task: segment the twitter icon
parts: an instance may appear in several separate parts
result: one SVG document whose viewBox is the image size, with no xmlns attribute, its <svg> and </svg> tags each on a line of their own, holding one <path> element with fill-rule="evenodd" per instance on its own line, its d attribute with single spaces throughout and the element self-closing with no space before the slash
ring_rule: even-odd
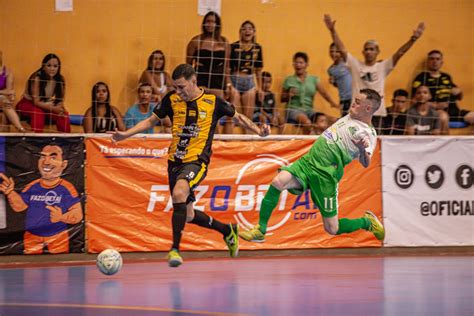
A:
<svg viewBox="0 0 474 316">
<path fill-rule="evenodd" d="M 443 170 L 437 165 L 431 165 L 426 169 L 425 176 L 425 180 L 428 186 L 432 188 L 433 189 L 439 189 L 442 185 L 445 179 Z"/>
</svg>

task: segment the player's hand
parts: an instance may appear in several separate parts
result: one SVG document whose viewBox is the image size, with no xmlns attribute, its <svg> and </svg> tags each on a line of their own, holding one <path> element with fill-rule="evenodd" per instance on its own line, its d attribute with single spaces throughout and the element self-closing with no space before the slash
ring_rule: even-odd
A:
<svg viewBox="0 0 474 316">
<path fill-rule="evenodd" d="M 359 149 L 363 149 L 368 148 L 370 144 L 368 136 L 363 136 L 358 139 L 354 139 L 353 142 Z"/>
<path fill-rule="evenodd" d="M 325 14 L 324 17 L 324 21 L 328 30 L 333 31 L 334 31 L 335 27 L 335 25 L 336 21 L 331 19 L 330 15 L 329 14 Z"/>
<path fill-rule="evenodd" d="M 9 177 L 11 178 L 6 177 L 3 173 L 0 173 L 0 178 L 2 181 L 2 183 L 0 185 L 0 192 L 2 192 L 6 195 L 10 194 L 14 189 L 15 182 L 14 184 L 13 178 Z"/>
<path fill-rule="evenodd" d="M 263 124 L 260 128 L 260 130 L 258 134 L 259 136 L 264 137 L 265 137 L 271 134 L 271 129 L 269 125 L 265 124 Z"/>
<path fill-rule="evenodd" d="M 418 39 L 423 33 L 425 29 L 425 25 L 424 22 L 421 22 L 417 27 L 417 29 L 413 32 L 413 36 L 417 38 Z"/>
<path fill-rule="evenodd" d="M 115 131 L 106 131 L 108 132 L 106 133 L 111 135 L 111 140 L 114 144 L 118 142 L 127 138 L 127 136 L 125 133 L 125 132 L 120 131 L 117 129 L 113 130 Z"/>
<path fill-rule="evenodd" d="M 50 220 L 53 224 L 54 223 L 61 221 L 62 217 L 62 211 L 60 207 L 56 206 L 51 206 L 49 205 L 45 207 L 50 211 Z"/>
</svg>

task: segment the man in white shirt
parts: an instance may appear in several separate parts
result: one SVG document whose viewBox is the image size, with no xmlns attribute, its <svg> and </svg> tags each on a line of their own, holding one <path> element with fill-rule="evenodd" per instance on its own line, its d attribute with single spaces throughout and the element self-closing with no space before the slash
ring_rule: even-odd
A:
<svg viewBox="0 0 474 316">
<path fill-rule="evenodd" d="M 380 61 L 376 60 L 380 52 L 378 43 L 374 40 L 367 40 L 363 47 L 364 62 L 360 61 L 347 51 L 336 31 L 335 26 L 336 21 L 331 19 L 327 13 L 324 17 L 324 21 L 328 29 L 337 48 L 341 53 L 343 58 L 350 70 L 352 75 L 352 96 L 357 95 L 361 89 L 368 88 L 377 91 L 383 98 L 384 94 L 385 79 L 401 58 L 412 46 L 423 33 L 425 26 L 423 22 L 419 23 L 418 27 L 408 41 L 404 44 L 388 59 Z M 387 113 L 383 99 L 382 100 L 382 105 L 376 113 L 374 113 L 373 124 L 379 133 L 381 128 L 382 117 L 386 117 Z"/>
</svg>

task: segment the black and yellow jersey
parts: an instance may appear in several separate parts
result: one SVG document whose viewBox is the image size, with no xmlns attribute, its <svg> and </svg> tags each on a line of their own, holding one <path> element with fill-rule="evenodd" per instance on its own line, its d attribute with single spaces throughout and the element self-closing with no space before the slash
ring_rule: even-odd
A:
<svg viewBox="0 0 474 316">
<path fill-rule="evenodd" d="M 211 146 L 217 124 L 220 118 L 224 116 L 234 117 L 235 113 L 235 109 L 233 105 L 218 97 L 212 94 L 208 94 L 203 90 L 197 98 L 188 102 L 183 101 L 174 91 L 168 93 L 163 99 L 160 105 L 156 107 L 153 113 L 161 119 L 167 116 L 172 120 L 172 142 L 169 148 L 169 155 L 168 160 L 176 162 L 189 162 L 198 160 L 208 164 L 212 153 Z"/>
</svg>

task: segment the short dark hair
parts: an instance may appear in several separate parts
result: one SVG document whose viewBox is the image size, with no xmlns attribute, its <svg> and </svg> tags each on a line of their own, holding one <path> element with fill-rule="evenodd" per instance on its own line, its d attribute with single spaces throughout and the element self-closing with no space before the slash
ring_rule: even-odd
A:
<svg viewBox="0 0 474 316">
<path fill-rule="evenodd" d="M 269 78 L 271 79 L 272 77 L 271 73 L 266 71 L 263 71 L 262 74 L 262 78 Z"/>
<path fill-rule="evenodd" d="M 143 87 L 148 87 L 152 88 L 151 84 L 147 82 L 143 82 L 145 83 L 141 83 L 138 85 L 137 92 L 140 92 L 140 89 Z"/>
<path fill-rule="evenodd" d="M 307 54 L 303 52 L 298 52 L 296 53 L 295 53 L 293 57 L 293 61 L 294 61 L 298 58 L 302 58 L 307 64 L 308 60 L 309 59 Z"/>
<path fill-rule="evenodd" d="M 380 107 L 382 98 L 378 92 L 372 89 L 369 89 L 368 88 L 360 90 L 360 93 L 366 95 L 366 99 L 371 101 L 372 105 L 373 112 L 372 113 L 376 112 Z"/>
<path fill-rule="evenodd" d="M 443 56 L 443 53 L 439 50 L 431 50 L 428 54 L 427 56 L 429 57 L 430 56 L 433 54 L 441 54 L 439 55 Z"/>
<path fill-rule="evenodd" d="M 395 90 L 393 94 L 393 98 L 395 98 L 399 96 L 407 97 L 407 99 L 409 95 L 408 91 L 407 91 L 403 89 L 399 89 Z"/>
<path fill-rule="evenodd" d="M 192 77 L 196 75 L 196 73 L 194 69 L 191 65 L 187 64 L 179 64 L 174 70 L 172 74 L 172 79 L 175 80 L 179 79 L 183 77 L 184 77 L 185 80 L 189 80 Z"/>
<path fill-rule="evenodd" d="M 311 118 L 313 123 L 316 123 L 319 117 L 324 116 L 326 116 L 326 114 L 322 112 L 314 112 L 316 113 L 312 114 Z"/>
</svg>

